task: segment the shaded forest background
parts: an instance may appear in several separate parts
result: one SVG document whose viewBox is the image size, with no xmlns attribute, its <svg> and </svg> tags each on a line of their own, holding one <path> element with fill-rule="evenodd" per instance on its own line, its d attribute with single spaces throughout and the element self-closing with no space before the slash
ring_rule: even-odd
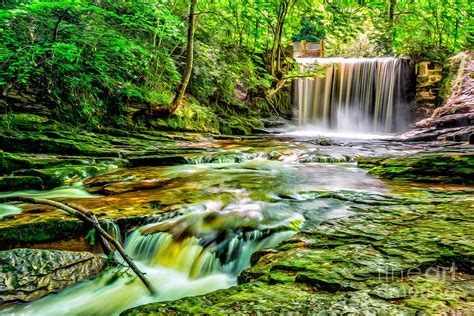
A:
<svg viewBox="0 0 474 316">
<path fill-rule="evenodd" d="M 472 49 L 474 41 L 473 9 L 468 0 L 388 0 L 313 0 L 193 0 L 195 21 L 194 58 L 191 77 L 184 100 L 174 113 L 150 118 L 150 112 L 168 105 L 173 101 L 181 81 L 188 57 L 186 52 L 191 0 L 80 0 L 64 1 L 4 0 L 0 5 L 0 84 L 2 95 L 2 121 L 13 124 L 13 113 L 21 110 L 17 103 L 28 103 L 27 112 L 47 115 L 78 128 L 88 129 L 100 126 L 139 128 L 145 126 L 162 130 L 182 130 L 232 134 L 246 134 L 261 126 L 260 117 L 289 113 L 289 91 L 295 72 L 289 46 L 292 41 L 325 39 L 328 56 L 366 57 L 387 56 L 406 56 L 415 60 L 426 59 L 444 62 L 455 52 Z"/>
</svg>

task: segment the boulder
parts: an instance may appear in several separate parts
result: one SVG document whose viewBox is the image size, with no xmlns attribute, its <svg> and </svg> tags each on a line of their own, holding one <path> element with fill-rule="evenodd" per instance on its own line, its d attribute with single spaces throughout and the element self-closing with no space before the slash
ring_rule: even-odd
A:
<svg viewBox="0 0 474 316">
<path fill-rule="evenodd" d="M 98 256 L 88 252 L 79 252 L 52 250 L 28 249 L 15 249 L 0 252 L 0 306 L 15 303 L 27 302 L 38 299 L 48 294 L 58 292 L 69 286 L 77 283 L 81 281 L 93 278 L 104 269 L 106 262 L 104 258 Z"/>
</svg>

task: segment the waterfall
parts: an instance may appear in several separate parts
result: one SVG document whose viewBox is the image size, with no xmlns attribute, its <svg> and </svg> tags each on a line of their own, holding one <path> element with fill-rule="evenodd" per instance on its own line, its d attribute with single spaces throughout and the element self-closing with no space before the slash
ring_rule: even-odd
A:
<svg viewBox="0 0 474 316">
<path fill-rule="evenodd" d="M 380 132 L 397 132 L 405 130 L 408 126 L 409 120 L 408 105 L 410 96 L 409 89 L 411 85 L 412 68 L 407 59 L 401 58 L 296 58 L 302 72 L 317 64 L 325 67 L 325 78 L 298 78 L 295 87 L 295 103 L 298 113 L 299 126 L 312 125 L 319 127 L 347 131 Z"/>
</svg>

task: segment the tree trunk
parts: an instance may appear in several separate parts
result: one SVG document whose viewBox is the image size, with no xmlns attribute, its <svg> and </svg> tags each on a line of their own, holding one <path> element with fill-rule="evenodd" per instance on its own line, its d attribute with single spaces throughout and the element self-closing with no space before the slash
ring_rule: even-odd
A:
<svg viewBox="0 0 474 316">
<path fill-rule="evenodd" d="M 278 66 L 277 65 L 278 53 L 280 49 L 280 44 L 282 32 L 284 21 L 285 16 L 284 15 L 284 8 L 286 4 L 286 0 L 284 0 L 279 4 L 277 23 L 275 28 L 274 39 L 272 47 L 270 62 L 271 69 L 270 70 L 272 76 L 276 78 L 277 74 L 277 70 Z"/>
<path fill-rule="evenodd" d="M 281 52 L 282 48 L 281 43 L 285 21 L 288 13 L 289 8 L 297 1 L 295 0 L 280 0 L 278 11 L 277 23 L 274 32 L 274 39 L 272 47 L 271 54 L 270 63 L 271 67 L 270 71 L 273 77 L 280 79 L 281 77 Z"/>
<path fill-rule="evenodd" d="M 58 38 L 59 24 L 60 26 L 61 21 L 65 18 L 68 13 L 69 9 L 65 9 L 60 16 L 59 16 L 54 28 L 53 33 L 53 42 L 56 42 Z"/>
<path fill-rule="evenodd" d="M 171 105 L 168 109 L 169 114 L 173 114 L 179 106 L 181 102 L 184 97 L 186 89 L 190 79 L 193 67 L 194 40 L 194 36 L 196 25 L 196 21 L 195 8 L 198 0 L 191 0 L 189 10 L 188 23 L 187 46 L 187 56 L 185 68 L 181 83 L 177 93 Z"/>
<path fill-rule="evenodd" d="M 395 24 L 394 22 L 395 12 L 396 0 L 389 0 L 388 15 L 389 29 L 389 33 L 390 39 L 389 37 L 390 42 L 390 46 L 391 54 L 393 51 L 393 45 L 395 33 L 394 28 Z"/>
</svg>

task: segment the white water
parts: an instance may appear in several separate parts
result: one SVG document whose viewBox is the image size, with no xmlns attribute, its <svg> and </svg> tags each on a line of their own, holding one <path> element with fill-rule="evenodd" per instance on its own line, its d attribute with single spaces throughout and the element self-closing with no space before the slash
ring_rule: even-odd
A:
<svg viewBox="0 0 474 316">
<path fill-rule="evenodd" d="M 406 59 L 400 58 L 302 58 L 297 59 L 302 72 L 316 64 L 327 67 L 324 78 L 297 78 L 295 89 L 295 103 L 298 113 L 298 122 L 300 126 L 315 125 L 319 128 L 327 128 L 349 132 L 397 132 L 405 130 L 408 126 L 409 119 L 407 104 L 407 91 L 411 69 Z"/>
<path fill-rule="evenodd" d="M 191 279 L 186 274 L 173 269 L 156 266 L 149 266 L 137 261 L 137 266 L 145 273 L 158 292 L 157 297 L 150 296 L 148 291 L 139 280 L 135 279 L 132 274 L 118 279 L 113 284 L 107 284 L 115 271 L 111 271 L 100 278 L 84 282 L 65 290 L 58 294 L 53 294 L 32 303 L 20 306 L 16 308 L 3 310 L 2 313 L 51 316 L 58 315 L 117 315 L 125 309 L 151 302 L 173 300 L 184 297 L 204 294 L 216 290 L 228 287 L 235 284 L 235 278 L 226 274 L 218 273 L 197 279 Z"/>
<path fill-rule="evenodd" d="M 313 136 L 318 137 L 322 136 L 323 137 L 339 138 L 361 140 L 391 139 L 395 136 L 393 134 L 383 133 L 370 133 L 342 131 L 321 130 L 316 127 L 309 126 L 304 129 L 285 133 L 285 135 L 294 136 L 312 137 Z"/>
</svg>

